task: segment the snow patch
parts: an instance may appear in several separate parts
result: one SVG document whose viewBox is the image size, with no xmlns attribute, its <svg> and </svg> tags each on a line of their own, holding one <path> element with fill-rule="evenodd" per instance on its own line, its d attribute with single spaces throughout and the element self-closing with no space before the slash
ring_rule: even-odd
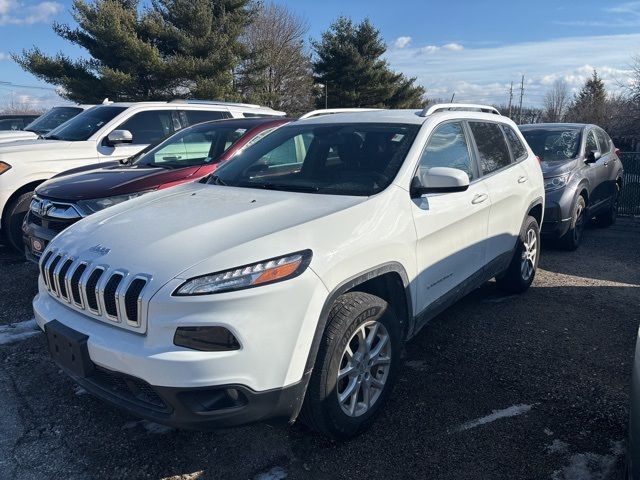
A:
<svg viewBox="0 0 640 480">
<path fill-rule="evenodd" d="M 516 405 L 500 410 L 495 410 L 489 415 L 473 420 L 467 422 L 463 424 L 456 429 L 458 431 L 465 431 L 483 425 L 490 423 L 503 418 L 518 416 L 528 412 L 532 409 L 532 405 L 520 404 L 521 405 Z"/>
<path fill-rule="evenodd" d="M 287 478 L 287 472 L 281 467 L 276 466 L 272 468 L 267 472 L 259 474 L 255 477 L 255 480 L 281 480 Z"/>
<path fill-rule="evenodd" d="M 565 442 L 562 441 L 558 439 L 554 439 L 552 443 L 546 447 L 547 452 L 551 454 L 562 454 L 567 452 L 568 450 L 569 445 Z"/>
<path fill-rule="evenodd" d="M 74 389 L 74 391 L 75 395 L 80 396 L 88 394 L 87 390 L 80 386 L 76 386 Z"/>
<path fill-rule="evenodd" d="M 0 345 L 7 344 L 23 340 L 42 332 L 37 325 L 35 318 L 31 320 L 0 326 Z"/>
<path fill-rule="evenodd" d="M 582 453 L 572 455 L 569 459 L 569 464 L 564 467 L 560 470 L 555 471 L 552 476 L 552 480 L 602 480 L 609 479 L 614 471 L 618 458 L 624 454 L 624 443 L 620 441 L 611 443 L 611 454 L 602 455 L 591 453 Z"/>
</svg>

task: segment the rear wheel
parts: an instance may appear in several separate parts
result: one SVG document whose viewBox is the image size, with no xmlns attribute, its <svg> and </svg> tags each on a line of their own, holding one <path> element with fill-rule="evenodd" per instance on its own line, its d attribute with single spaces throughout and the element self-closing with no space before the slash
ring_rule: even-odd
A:
<svg viewBox="0 0 640 480">
<path fill-rule="evenodd" d="M 355 436 L 369 427 L 388 396 L 396 377 L 400 360 L 400 335 L 397 321 L 388 303 L 378 297 L 360 292 L 350 292 L 339 297 L 330 312 L 327 325 L 309 383 L 301 415 L 302 421 L 315 430 L 333 438 L 346 439 Z"/>
<path fill-rule="evenodd" d="M 533 281 L 537 269 L 540 249 L 540 234 L 538 222 L 534 217 L 528 216 L 518 239 L 515 253 L 507 270 L 496 278 L 496 280 L 500 288 L 511 293 L 521 293 L 527 290 Z"/>
<path fill-rule="evenodd" d="M 597 225 L 602 227 L 606 227 L 614 224 L 616 220 L 618 211 L 620 192 L 620 186 L 616 182 L 615 190 L 613 195 L 611 199 L 610 205 L 607 211 L 601 214 L 596 217 Z"/>
<path fill-rule="evenodd" d="M 5 211 L 6 216 L 3 220 L 2 228 L 6 242 L 21 254 L 24 250 L 23 245 L 22 224 L 27 213 L 34 192 L 28 192 L 20 195 L 12 200 L 7 206 Z"/>
<path fill-rule="evenodd" d="M 582 240 L 583 231 L 587 220 L 586 203 L 584 198 L 581 194 L 575 201 L 572 211 L 571 224 L 569 229 L 566 234 L 559 239 L 559 246 L 566 250 L 576 250 L 579 246 Z"/>
</svg>

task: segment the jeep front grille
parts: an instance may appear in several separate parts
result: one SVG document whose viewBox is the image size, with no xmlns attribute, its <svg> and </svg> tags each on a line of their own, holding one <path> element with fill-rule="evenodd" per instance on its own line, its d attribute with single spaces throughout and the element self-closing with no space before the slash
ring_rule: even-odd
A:
<svg viewBox="0 0 640 480">
<path fill-rule="evenodd" d="M 40 265 L 40 269 L 43 281 L 51 296 L 92 317 L 111 322 L 136 331 L 141 331 L 142 321 L 143 296 L 152 276 L 145 274 L 130 274 L 127 270 L 110 268 L 106 265 L 90 263 L 51 249 L 44 255 Z"/>
</svg>

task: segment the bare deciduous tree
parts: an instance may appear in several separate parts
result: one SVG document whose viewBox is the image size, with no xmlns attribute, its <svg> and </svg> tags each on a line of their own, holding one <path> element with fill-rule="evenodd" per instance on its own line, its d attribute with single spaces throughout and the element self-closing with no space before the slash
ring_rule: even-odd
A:
<svg viewBox="0 0 640 480">
<path fill-rule="evenodd" d="M 556 79 L 549 91 L 545 94 L 544 101 L 544 120 L 548 122 L 558 122 L 562 121 L 564 117 L 570 102 L 570 94 L 569 89 L 566 83 L 563 79 Z"/>
<path fill-rule="evenodd" d="M 244 40 L 253 58 L 243 66 L 243 72 L 240 76 L 239 87 L 243 98 L 277 109 L 286 111 L 290 114 L 299 114 L 309 110 L 313 104 L 313 80 L 311 70 L 310 56 L 303 40 L 309 29 L 308 22 L 283 5 L 268 3 L 261 6 L 252 24 L 247 27 Z"/>
</svg>

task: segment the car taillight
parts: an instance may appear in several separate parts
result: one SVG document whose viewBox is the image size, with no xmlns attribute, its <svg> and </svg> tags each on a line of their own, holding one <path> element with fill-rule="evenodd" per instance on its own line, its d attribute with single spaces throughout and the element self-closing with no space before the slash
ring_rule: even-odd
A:
<svg viewBox="0 0 640 480">
<path fill-rule="evenodd" d="M 539 164 L 540 166 L 542 162 L 541 163 L 541 158 L 538 156 L 535 157 Z"/>
<path fill-rule="evenodd" d="M 615 148 L 614 152 L 616 156 L 619 156 L 620 154 L 620 150 L 619 148 Z"/>
</svg>

